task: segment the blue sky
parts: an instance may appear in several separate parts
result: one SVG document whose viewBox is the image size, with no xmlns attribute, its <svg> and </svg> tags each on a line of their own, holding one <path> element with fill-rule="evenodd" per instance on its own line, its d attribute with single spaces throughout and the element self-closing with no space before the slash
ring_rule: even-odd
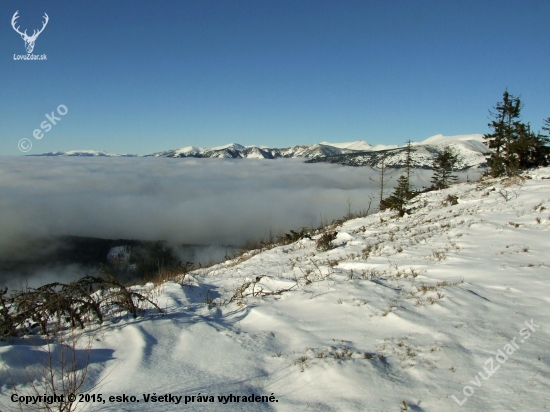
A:
<svg viewBox="0 0 550 412">
<path fill-rule="evenodd" d="M 407 139 L 418 141 L 439 133 L 447 135 L 488 132 L 488 109 L 499 100 L 505 88 L 524 100 L 523 118 L 538 130 L 550 113 L 550 1 L 390 0 L 364 1 L 235 1 L 135 0 L 23 1 L 3 0 L 0 6 L 0 155 L 21 155 L 16 142 L 25 137 L 33 142 L 32 154 L 60 150 L 93 149 L 121 153 L 143 154 L 191 145 L 207 147 L 233 142 L 279 147 L 328 141 L 366 140 L 372 144 L 403 144 Z M 10 20 L 17 9 L 20 16 L 18 24 L 29 33 L 40 27 L 44 11 L 49 14 L 49 23 L 37 40 L 33 54 L 47 54 L 47 61 L 14 61 L 13 54 L 26 54 L 22 38 L 11 28 Z M 33 131 L 62 103 L 69 111 L 40 141 L 33 138 Z"/>
</svg>

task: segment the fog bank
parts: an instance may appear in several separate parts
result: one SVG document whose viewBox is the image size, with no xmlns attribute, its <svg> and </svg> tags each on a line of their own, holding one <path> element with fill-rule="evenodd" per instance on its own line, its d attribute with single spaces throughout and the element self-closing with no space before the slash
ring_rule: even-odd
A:
<svg viewBox="0 0 550 412">
<path fill-rule="evenodd" d="M 207 159 L 22 157 L 0 157 L 0 258 L 24 257 L 29 254 L 29 242 L 33 239 L 64 235 L 117 239 L 164 240 L 174 243 L 213 245 L 239 245 L 251 239 L 266 238 L 270 231 L 276 234 L 304 226 L 318 226 L 322 217 L 325 221 L 340 218 L 348 212 L 348 200 L 352 211 L 366 209 L 370 196 L 378 197 L 377 174 L 370 169 L 327 164 L 306 164 L 300 159 L 259 160 Z M 416 170 L 412 182 L 417 187 L 428 186 L 432 171 Z M 388 184 L 388 190 L 394 185 L 398 172 Z"/>
</svg>

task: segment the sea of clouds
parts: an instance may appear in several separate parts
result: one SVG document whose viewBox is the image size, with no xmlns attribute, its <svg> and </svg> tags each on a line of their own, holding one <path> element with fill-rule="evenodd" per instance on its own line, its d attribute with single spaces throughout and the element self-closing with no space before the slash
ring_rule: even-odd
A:
<svg viewBox="0 0 550 412">
<path fill-rule="evenodd" d="M 214 246 L 219 245 L 240 245 L 252 239 L 268 238 L 269 233 L 279 234 L 303 226 L 316 227 L 322 222 L 340 218 L 347 213 L 350 205 L 352 213 L 366 209 L 372 197 L 371 211 L 377 207 L 379 193 L 378 176 L 372 169 L 319 163 L 307 164 L 300 159 L 240 159 L 93 158 L 71 157 L 0 157 L 0 259 L 30 256 L 41 252 L 32 247 L 36 239 L 65 235 L 117 239 L 165 240 L 173 244 L 197 244 Z M 416 170 L 413 176 L 413 185 L 417 187 L 428 186 L 432 171 Z M 398 176 L 396 171 L 388 186 L 388 193 Z"/>
</svg>

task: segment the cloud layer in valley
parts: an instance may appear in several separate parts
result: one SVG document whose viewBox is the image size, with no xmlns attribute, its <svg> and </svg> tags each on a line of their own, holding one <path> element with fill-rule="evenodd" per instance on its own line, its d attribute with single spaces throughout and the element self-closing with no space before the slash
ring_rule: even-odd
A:
<svg viewBox="0 0 550 412">
<path fill-rule="evenodd" d="M 358 168 L 326 164 L 306 164 L 300 159 L 256 160 L 134 158 L 97 158 L 1 157 L 0 163 L 0 259 L 24 256 L 29 253 L 29 240 L 51 236 L 68 235 L 115 239 L 166 240 L 172 243 L 215 245 L 238 245 L 252 239 L 266 238 L 270 231 L 275 234 L 304 226 L 319 226 L 320 220 L 338 219 L 348 212 L 348 199 L 353 212 L 366 209 L 370 196 L 376 197 L 378 189 L 376 173 L 365 167 Z M 414 183 L 417 187 L 428 184 L 431 171 L 415 171 Z M 395 179 L 388 184 L 389 189 Z"/>
</svg>

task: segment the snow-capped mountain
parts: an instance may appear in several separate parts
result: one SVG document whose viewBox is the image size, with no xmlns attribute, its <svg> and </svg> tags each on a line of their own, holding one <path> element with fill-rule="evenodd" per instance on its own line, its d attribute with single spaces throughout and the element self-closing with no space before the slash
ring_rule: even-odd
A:
<svg viewBox="0 0 550 412">
<path fill-rule="evenodd" d="M 125 154 L 116 154 L 103 151 L 87 150 L 77 150 L 64 152 L 59 151 L 55 152 L 47 152 L 42 154 L 38 154 L 28 155 L 29 156 L 64 156 L 87 157 L 136 157 L 139 155 Z"/>
<path fill-rule="evenodd" d="M 446 147 L 450 147 L 454 153 L 458 154 L 459 160 L 457 168 L 461 170 L 486 166 L 486 154 L 489 150 L 483 142 L 483 134 L 444 136 L 439 134 L 420 142 L 412 143 L 412 167 L 430 169 L 434 158 L 443 151 Z M 380 167 L 383 160 L 387 167 L 397 168 L 405 166 L 406 148 L 403 146 L 387 149 L 355 151 L 351 153 L 308 159 L 307 163 L 327 162 L 351 166 L 363 166 Z"/>
<path fill-rule="evenodd" d="M 359 141 L 340 143 L 321 142 L 320 144 L 323 145 L 332 146 L 338 148 L 344 149 L 348 149 L 360 151 L 375 151 L 391 149 L 398 148 L 398 145 L 377 145 L 373 146 L 363 140 L 359 140 Z"/>
<path fill-rule="evenodd" d="M 269 159 L 302 157 L 308 159 L 338 155 L 343 154 L 354 153 L 358 150 L 351 147 L 359 147 L 363 150 L 371 150 L 372 146 L 365 142 L 361 141 L 347 143 L 332 143 L 324 142 L 308 146 L 306 145 L 298 145 L 287 148 L 270 148 L 263 146 L 243 146 L 237 143 L 233 143 L 223 146 L 208 148 L 204 148 L 192 146 L 152 154 L 147 156 L 175 158 L 187 157 L 210 158 L 260 158 Z"/>
<path fill-rule="evenodd" d="M 297 145 L 286 148 L 271 148 L 263 146 L 245 146 L 235 143 L 209 148 L 191 146 L 145 155 L 149 157 L 182 158 L 190 157 L 201 158 L 264 159 L 293 158 L 303 158 L 310 162 L 326 162 L 354 166 L 374 166 L 379 165 L 383 157 L 389 167 L 400 167 L 404 164 L 405 154 L 404 146 L 388 145 L 371 145 L 364 141 L 360 141 L 338 143 L 324 142 L 312 145 Z M 413 166 L 420 168 L 430 168 L 434 157 L 443 151 L 445 147 L 449 146 L 460 156 L 459 169 L 485 166 L 485 153 L 489 150 L 484 144 L 481 134 L 445 136 L 439 134 L 420 142 L 413 143 Z M 137 155 L 128 155 L 116 154 L 100 151 L 85 150 L 65 152 L 51 152 L 33 156 L 72 156 L 95 157 L 132 157 Z"/>
</svg>

